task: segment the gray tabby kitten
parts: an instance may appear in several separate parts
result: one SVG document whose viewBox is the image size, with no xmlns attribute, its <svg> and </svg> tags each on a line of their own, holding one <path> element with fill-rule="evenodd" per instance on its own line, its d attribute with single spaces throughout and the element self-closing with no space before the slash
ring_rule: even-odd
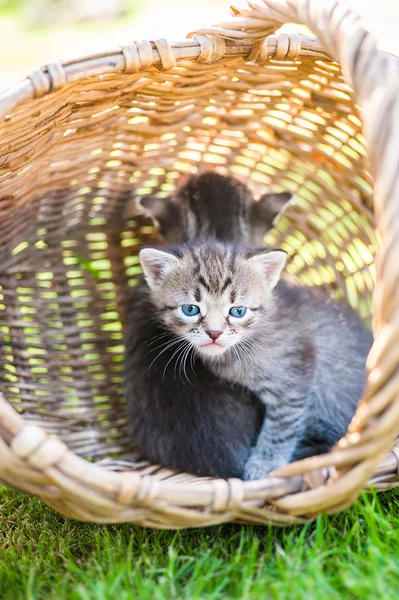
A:
<svg viewBox="0 0 399 600">
<path fill-rule="evenodd" d="M 153 302 L 148 286 L 143 279 L 134 290 L 125 337 L 125 387 L 128 406 L 129 429 L 133 440 L 143 456 L 152 462 L 205 476 L 242 477 L 245 463 L 255 442 L 262 423 L 264 410 L 254 394 L 241 385 L 233 386 L 216 375 L 207 367 L 201 357 L 196 358 L 185 340 L 178 337 L 166 326 L 164 319 L 166 308 Z M 171 242 L 185 242 L 209 236 L 215 239 L 259 244 L 275 218 L 290 198 L 290 194 L 269 194 L 255 202 L 248 188 L 237 180 L 214 173 L 206 173 L 192 178 L 171 197 L 165 200 L 154 197 L 143 197 L 142 204 L 151 215 L 155 217 L 164 238 Z M 167 303 L 173 301 L 173 296 L 163 299 Z"/>
<path fill-rule="evenodd" d="M 151 299 L 162 315 L 165 328 L 184 339 L 213 373 L 233 384 L 238 383 L 254 392 L 266 407 L 266 416 L 255 447 L 245 466 L 244 479 L 256 479 L 264 477 L 280 466 L 294 460 L 329 450 L 345 432 L 364 388 L 366 359 L 372 343 L 372 337 L 353 310 L 343 303 L 335 303 L 319 291 L 278 283 L 286 258 L 285 251 L 254 250 L 246 246 L 220 243 L 210 240 L 165 251 L 151 248 L 143 249 L 139 255 L 146 279 L 151 291 Z"/>
</svg>

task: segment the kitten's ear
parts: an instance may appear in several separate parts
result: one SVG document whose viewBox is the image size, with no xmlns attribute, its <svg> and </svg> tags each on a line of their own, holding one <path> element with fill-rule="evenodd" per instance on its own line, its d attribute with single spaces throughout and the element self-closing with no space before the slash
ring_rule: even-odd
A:
<svg viewBox="0 0 399 600">
<path fill-rule="evenodd" d="M 261 220 L 264 225 L 271 229 L 276 218 L 287 206 L 293 196 L 288 192 L 283 192 L 281 193 L 272 193 L 264 194 L 258 201 L 254 203 L 257 218 Z"/>
<path fill-rule="evenodd" d="M 145 212 L 155 220 L 158 226 L 159 233 L 170 243 L 183 243 L 185 240 L 185 235 L 183 215 L 181 205 L 172 198 L 174 197 L 162 198 L 152 195 L 141 197 L 140 206 L 144 208 Z"/>
<path fill-rule="evenodd" d="M 143 268 L 144 276 L 150 288 L 154 290 L 160 287 L 165 279 L 173 270 L 179 261 L 179 259 L 171 253 L 152 248 L 145 248 L 140 251 L 139 256 L 142 267 Z"/>
<path fill-rule="evenodd" d="M 163 218 L 168 212 L 169 198 L 160 198 L 154 195 L 148 195 L 141 198 L 140 197 L 139 204 L 145 211 L 147 213 L 158 221 L 162 220 Z"/>
<path fill-rule="evenodd" d="M 282 250 L 262 251 L 254 255 L 253 255 L 248 259 L 251 264 L 261 271 L 262 275 L 267 281 L 269 288 L 272 289 L 276 286 L 280 278 L 281 273 L 286 263 L 287 253 Z"/>
</svg>

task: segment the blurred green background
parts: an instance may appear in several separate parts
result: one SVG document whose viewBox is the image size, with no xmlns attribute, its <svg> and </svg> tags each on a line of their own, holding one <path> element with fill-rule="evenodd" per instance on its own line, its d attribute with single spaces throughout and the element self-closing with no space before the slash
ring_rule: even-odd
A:
<svg viewBox="0 0 399 600">
<path fill-rule="evenodd" d="M 183 40 L 189 30 L 204 25 L 225 21 L 230 18 L 229 0 L 0 0 L 0 90 L 18 81 L 33 68 L 50 61 L 66 59 L 127 44 L 136 39 L 151 39 L 165 36 L 171 41 Z M 349 4 L 361 14 L 366 24 L 379 38 L 383 49 L 399 55 L 399 0 L 349 0 Z M 244 5 L 244 0 L 238 0 L 233 4 Z"/>
</svg>

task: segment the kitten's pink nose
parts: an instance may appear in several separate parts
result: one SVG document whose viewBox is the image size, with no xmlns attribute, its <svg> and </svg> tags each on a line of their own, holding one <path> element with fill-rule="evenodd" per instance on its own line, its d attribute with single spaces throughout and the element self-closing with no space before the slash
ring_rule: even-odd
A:
<svg viewBox="0 0 399 600">
<path fill-rule="evenodd" d="M 223 332 L 224 331 L 218 330 L 213 330 L 207 329 L 206 332 L 210 338 L 214 341 L 215 341 L 220 337 Z"/>
</svg>

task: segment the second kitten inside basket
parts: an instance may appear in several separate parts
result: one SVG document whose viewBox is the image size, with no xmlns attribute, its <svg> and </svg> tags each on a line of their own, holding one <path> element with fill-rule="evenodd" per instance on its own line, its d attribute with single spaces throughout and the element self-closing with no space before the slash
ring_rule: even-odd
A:
<svg viewBox="0 0 399 600">
<path fill-rule="evenodd" d="M 150 248 L 141 250 L 140 258 L 151 293 L 150 302 L 162 319 L 165 329 L 182 341 L 183 357 L 192 349 L 210 370 L 232 384 L 237 382 L 251 390 L 266 407 L 266 416 L 255 447 L 245 467 L 244 478 L 259 479 L 280 466 L 296 459 L 328 451 L 346 431 L 364 387 L 366 359 L 372 343 L 372 337 L 353 310 L 345 303 L 334 303 L 320 291 L 278 283 L 286 258 L 285 252 L 278 250 L 254 249 L 236 244 L 225 244 L 211 240 L 177 247 L 168 251 Z"/>
<path fill-rule="evenodd" d="M 147 284 L 142 280 L 134 290 L 125 338 L 125 383 L 130 433 L 135 444 L 144 457 L 152 462 L 204 476 L 242 477 L 244 465 L 256 440 L 263 418 L 263 409 L 256 397 L 245 388 L 222 380 L 208 369 L 199 356 L 195 359 L 184 339 L 176 336 L 165 327 L 163 310 L 153 304 Z M 287 193 L 265 195 L 256 203 L 247 187 L 235 179 L 212 173 L 206 173 L 191 178 L 171 197 L 165 200 L 154 197 L 145 197 L 141 203 L 157 220 L 162 235 L 169 242 L 186 242 L 205 237 L 212 237 L 221 240 L 261 244 L 266 231 L 272 227 L 273 220 L 291 198 Z M 173 293 L 168 300 L 173 303 Z"/>
<path fill-rule="evenodd" d="M 265 233 L 273 227 L 274 220 L 287 206 L 292 196 L 288 192 L 264 194 L 259 200 L 255 201 L 253 195 L 248 187 L 236 178 L 223 176 L 214 172 L 206 172 L 200 175 L 192 176 L 169 197 L 164 199 L 151 195 L 142 197 L 140 204 L 157 222 L 159 231 L 169 245 L 185 243 L 201 239 L 213 238 L 221 241 L 246 243 L 255 247 L 263 246 Z"/>
</svg>

